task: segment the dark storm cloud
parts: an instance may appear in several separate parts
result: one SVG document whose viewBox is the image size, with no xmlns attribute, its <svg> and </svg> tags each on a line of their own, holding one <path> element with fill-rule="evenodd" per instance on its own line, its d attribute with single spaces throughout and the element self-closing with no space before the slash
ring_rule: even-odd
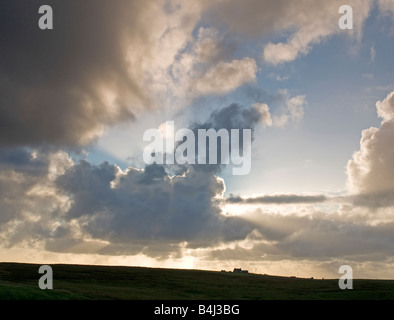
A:
<svg viewBox="0 0 394 320">
<path fill-rule="evenodd" d="M 59 1 L 49 0 L 44 3 L 52 6 L 54 14 L 54 30 L 40 30 L 38 26 L 39 15 L 38 10 L 43 3 L 35 0 L 27 1 L 4 0 L 0 2 L 0 93 L 0 144 L 5 146 L 50 144 L 63 145 L 82 145 L 97 137 L 104 125 L 134 119 L 133 111 L 142 104 L 149 105 L 143 92 L 140 74 L 129 74 L 126 58 L 126 46 L 132 41 L 140 39 L 138 49 L 148 54 L 147 45 L 148 37 L 143 37 L 144 29 L 139 16 L 145 9 L 145 2 L 120 0 L 110 1 Z M 113 101 L 107 102 L 107 90 L 113 95 Z"/>
<path fill-rule="evenodd" d="M 111 201 L 112 194 L 111 190 L 110 183 L 115 178 L 116 168 L 108 163 L 107 162 L 97 166 L 92 165 L 86 161 L 81 161 L 79 164 L 72 167 L 63 175 L 59 177 L 57 183 L 59 187 L 73 195 L 74 204 L 67 213 L 67 219 L 78 218 L 84 215 L 91 215 L 101 210 L 105 204 Z"/>
<path fill-rule="evenodd" d="M 124 173 L 116 166 L 106 162 L 99 165 L 95 165 L 83 160 L 75 164 L 62 152 L 57 153 L 14 148 L 1 153 L 0 162 L 0 237 L 3 247 L 10 247 L 22 243 L 29 243 L 32 247 L 41 242 L 46 250 L 60 252 L 114 254 L 133 254 L 142 253 L 159 259 L 180 254 L 180 246 L 184 243 L 190 248 L 205 248 L 213 244 L 244 239 L 254 228 L 253 224 L 240 218 L 223 216 L 220 206 L 220 200 L 225 189 L 223 180 L 208 171 L 198 171 L 192 167 L 179 176 L 169 176 L 163 167 L 155 164 L 140 170 L 129 167 Z"/>
<path fill-rule="evenodd" d="M 242 239 L 252 230 L 248 223 L 240 219 L 236 222 L 221 215 L 221 211 L 215 198 L 224 191 L 224 183 L 210 172 L 198 171 L 191 168 L 182 176 L 168 176 L 162 167 L 157 165 L 148 166 L 144 170 L 128 169 L 127 173 L 119 175 L 117 183 L 111 186 L 111 182 L 115 180 L 116 167 L 106 163 L 99 166 L 92 165 L 84 161 L 69 169 L 64 175 L 58 178 L 57 184 L 59 188 L 67 193 L 73 201 L 72 205 L 65 215 L 66 219 L 81 219 L 84 232 L 96 239 L 105 240 L 118 247 L 126 243 L 145 243 L 139 247 L 150 246 L 152 241 L 158 241 L 167 244 L 177 244 L 184 241 L 190 242 L 192 246 L 206 246 L 212 242 Z"/>
</svg>

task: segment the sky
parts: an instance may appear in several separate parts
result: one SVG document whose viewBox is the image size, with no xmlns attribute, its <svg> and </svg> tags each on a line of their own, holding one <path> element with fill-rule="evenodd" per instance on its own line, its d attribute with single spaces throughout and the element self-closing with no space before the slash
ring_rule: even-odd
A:
<svg viewBox="0 0 394 320">
<path fill-rule="evenodd" d="M 53 28 L 44 30 L 39 27 L 41 1 L 2 0 L 0 4 L 0 183 L 0 261 L 120 265 L 217 270 L 247 269 L 251 272 L 290 276 L 336 278 L 340 265 L 351 265 L 355 278 L 394 278 L 394 82 L 394 0 L 317 1 L 263 0 L 194 0 L 125 0 L 45 1 L 53 9 Z M 142 154 L 149 143 L 142 138 L 147 130 L 156 129 L 170 139 L 165 129 L 168 122 L 173 123 L 175 132 L 181 129 L 251 130 L 251 171 L 244 175 L 233 175 L 235 164 L 146 164 Z M 346 4 L 353 8 L 353 29 L 341 30 L 339 8 Z"/>
</svg>

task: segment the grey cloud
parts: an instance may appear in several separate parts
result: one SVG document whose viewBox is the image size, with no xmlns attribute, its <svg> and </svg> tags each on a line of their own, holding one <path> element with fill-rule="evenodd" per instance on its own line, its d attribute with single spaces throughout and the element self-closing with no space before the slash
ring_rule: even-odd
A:
<svg viewBox="0 0 394 320">
<path fill-rule="evenodd" d="M 341 32 L 338 26 L 338 8 L 344 4 L 340 0 L 321 2 L 310 0 L 304 1 L 270 0 L 266 1 L 250 0 L 241 2 L 237 1 L 218 0 L 209 2 L 207 6 L 206 18 L 211 24 L 226 25 L 230 31 L 255 38 L 267 37 L 273 34 L 285 35 L 287 39 L 282 43 L 268 43 L 264 48 L 263 56 L 266 62 L 276 65 L 294 60 L 302 54 L 306 54 L 311 50 L 312 44 L 318 43 L 325 38 Z M 358 9 L 354 17 L 354 29 L 350 34 L 354 35 L 359 39 L 362 34 L 363 23 L 368 15 L 373 2 L 369 0 L 352 0 L 347 3 Z"/>
<path fill-rule="evenodd" d="M 239 196 L 230 195 L 225 201 L 229 203 L 240 204 L 281 204 L 304 203 L 319 203 L 327 201 L 327 197 L 323 195 L 315 195 L 307 196 L 309 195 L 285 194 L 281 195 L 267 195 L 250 198 L 243 198 Z"/>
<path fill-rule="evenodd" d="M 106 162 L 98 166 L 92 165 L 86 161 L 81 161 L 79 164 L 72 167 L 63 175 L 58 178 L 56 182 L 58 187 L 65 191 L 67 193 L 72 194 L 74 203 L 68 212 L 66 218 L 71 219 L 80 217 L 84 215 L 92 215 L 103 208 L 106 204 L 112 200 L 112 189 L 109 183 L 115 179 L 116 167 Z"/>
<path fill-rule="evenodd" d="M 376 226 L 371 226 L 367 224 L 326 219 L 318 219 L 315 221 L 311 221 L 308 227 L 279 243 L 278 247 L 292 256 L 298 258 L 316 258 L 349 257 L 367 256 L 379 253 L 392 256 L 394 253 L 392 246 L 394 239 L 392 235 L 393 227 L 392 223 L 381 224 Z"/>
<path fill-rule="evenodd" d="M 247 108 L 242 106 L 238 104 L 232 104 L 227 107 L 221 109 L 212 113 L 206 123 L 199 126 L 199 127 L 204 128 L 213 128 L 217 130 L 224 128 L 228 130 L 235 129 L 254 129 L 257 123 L 261 122 L 262 114 L 258 108 L 252 107 Z"/>
<path fill-rule="evenodd" d="M 295 18 L 292 18 L 290 13 L 291 9 L 289 5 L 289 1 L 285 0 L 276 1 L 274 0 L 265 1 L 251 0 L 241 3 L 236 1 L 224 1 L 221 0 L 210 2 L 206 13 L 205 11 L 206 19 L 213 24 L 218 23 L 224 23 L 233 31 L 245 34 L 256 36 L 274 31 L 284 27 L 284 26 L 293 26 Z M 278 19 L 278 17 L 282 17 L 282 19 Z"/>
<path fill-rule="evenodd" d="M 393 235 L 393 222 L 382 223 L 372 226 L 367 223 L 344 219 L 336 214 L 328 215 L 310 211 L 310 216 L 298 216 L 294 214 L 285 216 L 268 214 L 259 211 L 244 217 L 253 222 L 259 236 L 250 238 L 247 249 L 241 246 L 232 248 L 212 250 L 209 254 L 210 259 L 228 259 L 258 261 L 271 261 L 291 259 L 295 261 L 309 259 L 315 261 L 326 261 L 332 259 L 343 259 L 351 261 L 372 261 L 379 256 L 384 259 L 394 254 L 392 244 L 394 240 Z"/>
<path fill-rule="evenodd" d="M 44 155 L 40 152 L 35 153 L 31 150 L 27 148 L 7 148 L 0 151 L 0 167 L 2 170 L 24 172 L 22 173 L 27 173 L 30 175 L 42 175 L 47 173 L 48 167 L 48 160 L 45 154 Z"/>
<path fill-rule="evenodd" d="M 365 194 L 359 194 L 354 196 L 353 199 L 353 205 L 358 206 L 372 208 L 370 209 L 376 208 L 374 209 L 379 208 L 390 207 L 394 206 L 394 192 L 388 192 L 373 193 Z"/>
<path fill-rule="evenodd" d="M 47 156 L 39 154 L 37 158 L 33 158 L 27 149 L 19 149 L 15 148 L 13 149 L 5 150 L 0 153 L 0 194 L 1 198 L 0 205 L 0 225 L 16 219 L 20 219 L 26 206 L 40 208 L 41 203 L 31 203 L 33 197 L 28 195 L 29 191 L 37 184 L 41 182 L 47 173 L 49 160 Z"/>
<path fill-rule="evenodd" d="M 61 158 L 66 154 L 59 152 L 55 153 L 39 150 L 19 149 L 15 148 L 1 151 L 0 162 L 0 241 L 3 247 L 9 248 L 17 244 L 23 243 L 32 248 L 45 239 L 64 237 L 70 227 L 66 225 L 58 226 L 60 217 L 64 210 L 65 200 L 62 194 L 57 192 L 53 186 L 53 179 L 64 170 L 69 160 Z"/>
<path fill-rule="evenodd" d="M 154 165 L 147 166 L 145 169 L 143 174 L 139 180 L 140 183 L 146 184 L 150 184 L 156 182 L 154 181 L 159 181 L 164 179 L 167 174 L 166 175 L 165 168 L 162 166 L 158 166 L 160 165 L 152 164 Z"/>
<path fill-rule="evenodd" d="M 255 105 L 250 107 L 244 107 L 239 104 L 233 103 L 221 109 L 213 111 L 204 123 L 192 123 L 189 128 L 195 133 L 196 141 L 195 140 L 196 146 L 198 141 L 198 130 L 203 129 L 207 130 L 212 129 L 218 131 L 225 128 L 230 133 L 232 129 L 236 129 L 240 130 L 240 151 L 243 147 L 243 139 L 242 130 L 249 129 L 252 131 L 252 141 L 254 138 L 254 133 L 256 126 L 260 123 L 262 123 L 265 115 L 264 110 Z M 205 171 L 218 172 L 222 169 L 221 160 L 221 145 L 220 139 L 217 146 L 218 164 L 199 164 L 194 165 L 194 168 L 199 171 L 201 170 Z M 209 155 L 208 148 L 208 143 L 207 146 L 207 159 Z M 231 136 L 229 142 L 231 145 Z M 196 152 L 196 160 L 198 156 Z M 205 161 L 208 163 L 208 159 Z"/>
</svg>

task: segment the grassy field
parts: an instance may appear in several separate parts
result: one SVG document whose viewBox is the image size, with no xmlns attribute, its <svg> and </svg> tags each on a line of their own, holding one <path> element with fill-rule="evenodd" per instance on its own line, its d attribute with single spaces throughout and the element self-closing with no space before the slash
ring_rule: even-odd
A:
<svg viewBox="0 0 394 320">
<path fill-rule="evenodd" d="M 266 275 L 226 273 L 209 271 L 146 268 L 132 267 L 95 266 L 81 265 L 52 265 L 53 271 L 53 290 L 41 290 L 38 286 L 38 281 L 41 276 L 38 272 L 39 265 L 10 263 L 0 263 L 0 300 L 30 300 L 34 299 L 57 300 L 83 300 L 87 299 L 102 300 L 134 300 L 138 299 L 147 300 L 270 300 L 308 300 L 312 299 L 325 300 L 355 300 L 394 299 L 394 281 L 378 280 L 353 280 L 353 290 L 340 290 L 338 286 L 338 280 L 317 280 L 270 276 Z"/>
</svg>

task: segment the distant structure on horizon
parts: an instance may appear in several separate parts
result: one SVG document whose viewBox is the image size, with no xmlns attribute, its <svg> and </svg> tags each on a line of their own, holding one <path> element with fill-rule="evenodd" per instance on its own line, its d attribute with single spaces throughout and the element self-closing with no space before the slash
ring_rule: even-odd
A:
<svg viewBox="0 0 394 320">
<path fill-rule="evenodd" d="M 243 270 L 240 268 L 234 268 L 233 272 L 236 273 L 248 273 L 248 270 Z"/>
</svg>

